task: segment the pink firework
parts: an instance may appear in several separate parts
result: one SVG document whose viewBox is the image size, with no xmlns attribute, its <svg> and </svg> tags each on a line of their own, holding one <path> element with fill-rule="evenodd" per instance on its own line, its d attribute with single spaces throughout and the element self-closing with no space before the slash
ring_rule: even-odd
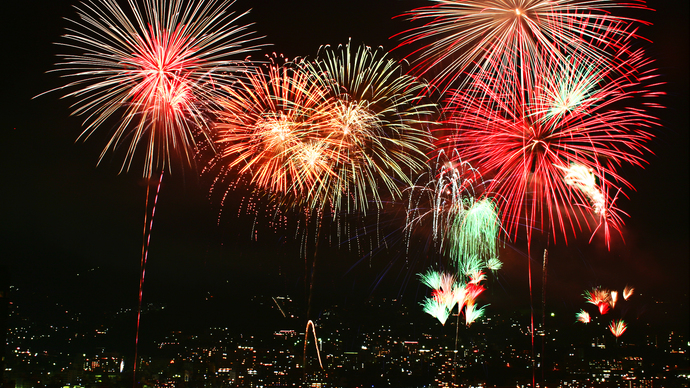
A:
<svg viewBox="0 0 690 388">
<path fill-rule="evenodd" d="M 609 225 L 618 230 L 621 223 L 620 211 L 613 206 L 621 190 L 632 186 L 617 172 L 622 164 L 644 165 L 645 144 L 652 136 L 647 129 L 656 124 L 656 119 L 640 107 L 637 99 L 656 97 L 659 93 L 652 91 L 654 75 L 645 69 L 649 64 L 642 51 L 635 51 L 618 67 L 607 66 L 574 56 L 565 61 L 553 61 L 533 89 L 523 92 L 513 86 L 520 78 L 520 74 L 509 68 L 493 77 L 475 77 L 471 86 L 454 92 L 447 105 L 449 116 L 444 130 L 439 133 L 439 145 L 447 149 L 456 148 L 461 159 L 477 166 L 485 177 L 492 179 L 487 190 L 496 194 L 503 224 L 511 238 L 516 235 L 521 224 L 526 224 L 529 241 L 533 230 L 561 232 L 567 242 L 567 232 L 576 233 L 585 228 L 596 230 L 604 224 L 607 243 Z M 597 191 L 583 191 L 567 176 L 571 165 L 584 166 L 597 184 Z M 647 105 L 656 106 L 653 99 Z"/>
</svg>

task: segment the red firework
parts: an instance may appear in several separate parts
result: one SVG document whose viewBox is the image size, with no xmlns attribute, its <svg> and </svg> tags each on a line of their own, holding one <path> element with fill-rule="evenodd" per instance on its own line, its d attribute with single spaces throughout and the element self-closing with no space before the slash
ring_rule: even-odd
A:
<svg viewBox="0 0 690 388">
<path fill-rule="evenodd" d="M 599 310 L 600 314 L 605 315 L 612 308 L 614 303 L 612 299 L 610 291 L 605 289 L 601 289 L 600 287 L 596 287 L 590 291 L 586 291 L 583 295 L 587 302 L 592 304 L 596 306 Z"/>
<path fill-rule="evenodd" d="M 619 212 L 613 205 L 622 189 L 632 187 L 617 171 L 624 164 L 642 166 L 647 149 L 644 144 L 653 137 L 647 129 L 656 124 L 656 118 L 637 107 L 646 103 L 642 99 L 660 94 L 649 89 L 654 76 L 652 72 L 644 69 L 650 64 L 641 50 L 632 53 L 618 66 L 610 66 L 573 56 L 566 61 L 552 62 L 540 76 L 539 82 L 531 89 L 520 89 L 520 74 L 511 68 L 493 76 L 474 77 L 470 87 L 455 91 L 447 103 L 448 118 L 438 140 L 441 147 L 457 149 L 460 158 L 478 167 L 484 176 L 492 179 L 487 190 L 496 194 L 503 224 L 511 237 L 515 236 L 521 224 L 526 223 L 528 241 L 534 228 L 562 233 L 567 242 L 566 232 L 578 233 L 584 226 L 593 231 L 604 225 L 607 244 L 609 224 L 617 230 L 622 222 Z M 574 184 L 568 169 L 575 165 L 584 167 L 598 187 L 584 190 L 582 185 Z M 593 227 L 592 216 L 598 212 L 599 220 Z M 652 102 L 647 106 L 658 106 Z"/>
</svg>

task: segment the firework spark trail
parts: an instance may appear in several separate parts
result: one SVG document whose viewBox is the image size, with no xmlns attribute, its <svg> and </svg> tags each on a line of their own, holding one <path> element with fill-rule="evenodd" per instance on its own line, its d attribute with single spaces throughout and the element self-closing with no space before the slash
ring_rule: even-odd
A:
<svg viewBox="0 0 690 388">
<path fill-rule="evenodd" d="M 195 152 L 197 139 L 210 144 L 210 131 L 207 114 L 223 90 L 219 86 L 232 84 L 235 77 L 246 70 L 243 56 L 259 47 L 247 26 L 237 25 L 238 20 L 245 15 L 227 11 L 234 1 L 229 0 L 193 1 L 187 4 L 180 0 L 145 0 L 141 6 L 129 0 L 129 10 L 123 10 L 115 0 L 87 1 L 76 7 L 79 20 L 70 20 L 73 25 L 64 36 L 66 42 L 58 44 L 80 53 L 60 55 L 57 71 L 68 77 L 76 79 L 53 91 L 67 90 L 65 97 L 77 98 L 77 102 L 72 106 L 74 115 L 85 116 L 85 128 L 79 139 L 88 139 L 97 129 L 113 120 L 119 121 L 99 158 L 100 163 L 108 152 L 123 146 L 126 151 L 121 171 L 129 170 L 139 150 L 144 152 L 144 177 L 151 177 L 154 167 L 170 168 L 174 154 L 178 155 L 190 165 Z"/>
<path fill-rule="evenodd" d="M 164 173 L 165 172 L 161 171 L 152 206 L 150 219 L 147 226 L 149 193 L 149 185 L 147 185 L 146 204 L 144 223 L 144 233 L 145 237 L 142 246 L 142 255 L 140 273 L 140 279 L 138 300 L 137 319 L 135 339 L 135 350 L 133 370 L 133 386 L 136 386 L 136 375 L 138 356 L 138 348 L 141 311 L 143 296 L 143 288 L 145 279 L 146 267 L 151 235 L 155 214 L 156 207 L 161 186 Z"/>
<path fill-rule="evenodd" d="M 272 298 L 279 310 L 285 319 L 286 315 L 282 308 L 278 302 L 275 297 L 272 297 Z"/>
<path fill-rule="evenodd" d="M 415 64 L 412 71 L 432 78 L 432 84 L 445 91 L 453 84 L 457 87 L 463 87 L 468 81 L 461 78 L 464 73 L 489 75 L 503 68 L 520 71 L 521 87 L 529 89 L 533 78 L 550 61 L 559 61 L 573 54 L 589 57 L 595 62 L 608 63 L 617 61 L 615 52 L 628 50 L 629 41 L 636 36 L 636 27 L 647 22 L 614 15 L 609 11 L 620 8 L 632 8 L 647 9 L 642 1 L 623 2 L 604 0 L 581 1 L 577 0 L 507 0 L 435 0 L 433 5 L 418 8 L 401 15 L 412 21 L 420 21 L 425 23 L 398 34 L 403 39 L 398 47 L 411 46 L 414 51 L 408 56 Z"/>
<path fill-rule="evenodd" d="M 314 339 L 315 346 L 320 367 L 323 371 L 323 366 L 319 348 L 318 344 L 318 340 L 315 329 L 315 325 L 312 320 L 308 320 L 305 331 L 304 346 L 304 358 L 306 361 L 306 353 L 307 349 L 308 339 L 309 328 L 311 327 Z M 306 375 L 306 363 L 303 367 Z"/>
</svg>

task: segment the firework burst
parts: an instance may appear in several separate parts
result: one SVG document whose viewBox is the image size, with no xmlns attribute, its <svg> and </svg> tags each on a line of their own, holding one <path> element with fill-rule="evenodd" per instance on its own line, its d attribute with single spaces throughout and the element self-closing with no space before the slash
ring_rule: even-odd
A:
<svg viewBox="0 0 690 388">
<path fill-rule="evenodd" d="M 580 322 L 585 323 L 589 323 L 591 322 L 591 318 L 589 313 L 587 311 L 581 310 L 580 311 L 580 312 L 576 314 L 577 321 Z"/>
<path fill-rule="evenodd" d="M 310 194 L 312 204 L 329 201 L 338 209 L 366 211 L 369 200 L 380 206 L 381 198 L 378 188 L 382 187 L 393 198 L 400 198 L 399 182 L 410 184 L 410 175 L 419 173 L 425 166 L 426 154 L 431 148 L 429 126 L 435 124 L 429 119 L 437 109 L 435 104 L 424 102 L 428 87 L 413 77 L 403 74 L 401 65 L 381 49 L 374 49 L 364 46 L 354 47 L 349 43 L 335 48 L 323 46 L 314 60 L 303 60 L 300 67 L 310 74 L 314 82 L 328 91 L 329 103 L 327 122 L 320 129 L 318 135 L 338 157 L 332 159 L 331 168 L 334 174 L 324 184 L 315 185 Z"/>
<path fill-rule="evenodd" d="M 474 73 L 493 73 L 507 68 L 522 73 L 525 83 L 550 61 L 559 61 L 573 54 L 583 55 L 598 62 L 609 62 L 614 59 L 613 52 L 627 49 L 626 42 L 635 35 L 635 26 L 646 23 L 637 20 L 611 15 L 610 10 L 618 8 L 646 8 L 641 0 L 623 3 L 617 1 L 597 0 L 584 1 L 574 0 L 434 0 L 434 4 L 412 10 L 402 16 L 414 21 L 420 21 L 425 23 L 400 34 L 403 38 L 400 46 L 412 46 L 415 50 L 411 56 L 417 60 L 413 70 L 418 74 L 432 74 L 432 83 L 445 90 L 467 71 Z"/>
<path fill-rule="evenodd" d="M 597 306 L 601 315 L 608 313 L 612 306 L 611 292 L 608 290 L 597 287 L 589 291 L 586 291 L 582 294 L 587 302 L 596 306 Z"/>
<path fill-rule="evenodd" d="M 174 154 L 190 164 L 195 151 L 197 139 L 210 140 L 206 113 L 217 99 L 221 85 L 229 84 L 236 73 L 247 68 L 238 65 L 249 52 L 256 49 L 255 38 L 248 28 L 237 24 L 241 16 L 228 10 L 233 2 L 228 0 L 196 1 L 186 4 L 182 1 L 145 0 L 141 6 L 130 0 L 128 10 L 124 10 L 113 0 L 103 0 L 102 2 L 86 1 L 76 8 L 79 18 L 64 36 L 66 42 L 59 44 L 80 53 L 61 55 L 58 72 L 74 80 L 58 90 L 72 90 L 64 96 L 78 98 L 73 107 L 73 114 L 85 117 L 85 129 L 80 136 L 84 140 L 111 119 L 119 121 L 100 157 L 122 146 L 127 148 L 122 170 L 129 170 L 139 148 L 143 149 L 145 161 L 144 176 L 150 177 L 155 167 L 165 168 L 170 165 Z"/>
<path fill-rule="evenodd" d="M 485 275 L 481 272 L 475 274 L 465 281 L 463 276 L 459 278 L 453 274 L 441 272 L 433 270 L 429 270 L 424 274 L 418 274 L 421 283 L 424 284 L 432 289 L 432 293 L 430 298 L 426 298 L 422 303 L 423 311 L 439 320 L 443 326 L 457 304 L 458 310 L 458 314 L 465 313 L 466 325 L 469 326 L 478 319 L 484 316 L 486 305 L 476 309 L 476 299 L 486 288 L 479 283 L 485 280 Z"/>
<path fill-rule="evenodd" d="M 227 88 L 227 97 L 219 100 L 220 109 L 216 114 L 217 118 L 215 143 L 219 152 L 211 164 L 224 166 L 235 171 L 237 176 L 247 176 L 251 186 L 279 196 L 300 197 L 314 185 L 327 178 L 332 173 L 329 166 L 331 162 L 325 159 L 333 154 L 327 152 L 325 144 L 315 135 L 324 119 L 327 105 L 326 91 L 310 81 L 308 75 L 288 63 L 278 65 L 274 58 L 269 65 L 258 68 L 244 80 L 239 80 L 233 88 Z"/>
<path fill-rule="evenodd" d="M 236 168 L 239 175 L 248 174 L 253 185 L 275 196 L 288 206 L 321 209 L 329 206 L 334 214 L 359 210 L 366 212 L 370 200 L 381 206 L 380 187 L 394 198 L 400 195 L 399 181 L 409 182 L 408 176 L 424 167 L 425 153 L 431 145 L 427 117 L 434 105 L 420 103 L 425 85 L 402 73 L 400 66 L 382 52 L 363 47 L 352 52 L 349 44 L 336 49 L 324 48 L 316 59 L 268 65 L 266 70 L 259 70 L 227 91 L 228 97 L 220 100 L 221 109 L 217 114 L 218 118 L 216 143 L 220 151 L 214 163 Z"/>
<path fill-rule="evenodd" d="M 612 334 L 617 338 L 619 338 L 627 329 L 627 325 L 622 318 L 618 320 L 613 320 L 608 327 Z"/>
<path fill-rule="evenodd" d="M 613 205 L 621 189 L 632 187 L 617 171 L 621 164 L 644 165 L 645 142 L 652 138 L 647 128 L 656 124 L 656 119 L 645 111 L 631 106 L 648 97 L 656 97 L 659 93 L 650 90 L 654 75 L 645 69 L 650 62 L 637 50 L 619 67 L 609 67 L 577 57 L 569 57 L 566 62 L 553 62 L 536 87 L 524 93 L 517 93 L 511 86 L 520 75 L 509 69 L 495 77 L 475 78 L 471 87 L 456 91 L 447 106 L 450 116 L 446 123 L 448 129 L 440 133 L 439 146 L 456 149 L 463 160 L 480 167 L 484 175 L 493 177 L 487 189 L 496 195 L 503 224 L 510 236 L 515 236 L 522 222 L 526 222 L 528 241 L 534 229 L 560 231 L 567 242 L 567 232 L 576 233 L 586 227 L 596 231 L 603 222 L 608 244 L 608 225 L 618 229 L 621 222 L 620 213 Z M 572 170 L 574 165 L 586 172 L 577 180 Z M 601 221 L 593 228 L 591 219 L 597 211 Z M 578 98 L 568 98 L 565 105 L 562 95 L 578 94 Z M 585 177 L 588 190 L 583 190 Z M 652 99 L 647 105 L 656 106 Z"/>
<path fill-rule="evenodd" d="M 425 274 L 419 274 L 421 282 L 433 290 L 430 298 L 426 298 L 422 303 L 423 311 L 436 318 L 444 325 L 447 319 L 450 315 L 456 304 L 460 305 L 459 310 L 465 302 L 465 285 L 458 281 L 455 275 L 432 270 L 428 270 Z"/>
</svg>

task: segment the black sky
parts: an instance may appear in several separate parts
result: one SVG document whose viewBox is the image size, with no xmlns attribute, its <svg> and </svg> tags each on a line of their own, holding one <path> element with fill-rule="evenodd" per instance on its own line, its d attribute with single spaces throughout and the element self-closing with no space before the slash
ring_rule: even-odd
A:
<svg viewBox="0 0 690 388">
<path fill-rule="evenodd" d="M 0 270 L 10 272 L 12 283 L 22 289 L 23 302 L 36 310 L 46 309 L 45 303 L 72 303 L 79 308 L 97 308 L 136 304 L 145 190 L 139 171 L 118 175 L 120 160 L 105 160 L 98 168 L 96 164 L 103 142 L 96 138 L 85 143 L 74 141 L 80 132 L 80 120 L 69 116 L 71 101 L 60 100 L 58 92 L 31 99 L 63 83 L 53 70 L 60 37 L 68 23 L 61 18 L 75 16 L 69 1 L 15 2 L 3 5 L 3 50 L 1 159 L 3 192 L 1 206 Z M 618 205 L 631 216 L 624 227 L 626 244 L 614 244 L 610 253 L 600 243 L 586 244 L 587 236 L 568 246 L 557 246 L 550 255 L 550 286 L 555 300 L 566 305 L 585 288 L 597 284 L 616 288 L 628 283 L 674 303 L 688 304 L 689 221 L 688 60 L 688 5 L 684 2 L 654 1 L 648 5 L 658 11 L 645 13 L 641 17 L 654 23 L 641 32 L 653 42 L 646 45 L 649 55 L 655 59 L 667 95 L 661 101 L 667 108 L 658 112 L 663 127 L 655 129 L 656 138 L 649 144 L 648 167 L 626 169 L 626 177 L 638 189 Z M 240 219 L 231 227 L 216 227 L 217 209 L 206 200 L 206 184 L 192 171 L 166 176 L 155 220 L 145 293 L 148 301 L 200 303 L 213 295 L 230 303 L 242 303 L 252 293 L 299 289 L 304 263 L 283 240 L 252 242 Z M 254 30 L 273 46 L 265 52 L 277 52 L 289 57 L 314 55 L 320 45 L 353 42 L 392 49 L 397 43 L 387 38 L 410 26 L 405 20 L 391 18 L 426 2 L 405 0 L 332 1 L 301 1 L 237 0 L 236 10 L 253 9 L 244 22 L 256 22 Z M 376 280 L 391 260 L 398 260 L 374 292 L 390 296 L 402 291 L 411 301 L 420 300 L 415 282 L 405 287 L 402 259 L 382 254 L 346 273 L 360 258 L 345 249 L 331 248 L 321 273 L 324 289 L 338 294 L 337 298 L 362 298 L 370 294 Z M 515 302 L 509 295 L 518 294 L 526 288 L 526 263 L 521 255 L 508 249 L 494 304 L 501 306 L 500 298 Z M 516 242 L 517 249 L 524 252 L 524 244 Z"/>
</svg>

